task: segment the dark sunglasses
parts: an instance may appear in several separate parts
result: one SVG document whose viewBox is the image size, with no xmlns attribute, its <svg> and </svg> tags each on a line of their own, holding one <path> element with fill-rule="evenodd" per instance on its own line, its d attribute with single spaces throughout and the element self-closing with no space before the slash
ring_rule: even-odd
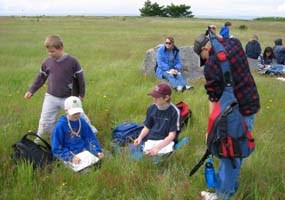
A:
<svg viewBox="0 0 285 200">
<path fill-rule="evenodd" d="M 171 45 L 173 43 L 169 42 L 165 42 L 165 44 Z"/>
</svg>

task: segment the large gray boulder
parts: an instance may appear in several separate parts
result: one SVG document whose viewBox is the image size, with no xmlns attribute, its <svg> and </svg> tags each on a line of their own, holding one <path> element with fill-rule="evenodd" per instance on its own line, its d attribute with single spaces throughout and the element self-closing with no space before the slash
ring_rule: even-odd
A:
<svg viewBox="0 0 285 200">
<path fill-rule="evenodd" d="M 195 53 L 192 47 L 188 46 L 183 46 L 178 49 L 180 49 L 180 53 L 182 65 L 182 74 L 185 79 L 191 79 L 202 78 L 204 77 L 203 72 L 203 68 L 200 67 L 200 60 L 199 56 Z M 163 44 L 160 44 L 155 47 L 148 50 L 146 52 L 144 60 L 142 67 L 142 72 L 145 74 L 156 75 L 154 74 L 154 70 L 156 63 L 156 55 L 158 48 Z"/>
</svg>

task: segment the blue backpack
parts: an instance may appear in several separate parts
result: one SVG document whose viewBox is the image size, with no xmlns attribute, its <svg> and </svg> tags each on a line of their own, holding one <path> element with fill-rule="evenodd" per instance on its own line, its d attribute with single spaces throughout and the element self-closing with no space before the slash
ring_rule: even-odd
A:
<svg viewBox="0 0 285 200">
<path fill-rule="evenodd" d="M 138 124 L 134 122 L 124 122 L 124 123 L 117 125 L 112 131 L 112 137 L 114 142 L 120 144 L 118 145 L 124 146 L 131 142 L 138 137 L 140 133 L 144 126 L 140 124 Z"/>
<path fill-rule="evenodd" d="M 251 133 L 247 128 L 244 118 L 239 110 L 239 105 L 233 91 L 233 82 L 230 68 L 230 64 L 227 58 L 227 52 L 223 46 L 213 34 L 209 31 L 209 35 L 212 46 L 217 57 L 220 63 L 222 69 L 224 82 L 224 90 L 219 100 L 216 104 L 209 118 L 208 122 L 207 149 L 204 155 L 198 164 L 191 170 L 190 175 L 191 176 L 195 173 L 208 157 L 211 154 L 217 157 L 222 158 L 226 158 L 230 160 L 232 164 L 233 168 L 236 168 L 234 158 L 244 158 L 250 155 L 254 151 L 255 145 L 254 140 L 252 137 Z"/>
</svg>

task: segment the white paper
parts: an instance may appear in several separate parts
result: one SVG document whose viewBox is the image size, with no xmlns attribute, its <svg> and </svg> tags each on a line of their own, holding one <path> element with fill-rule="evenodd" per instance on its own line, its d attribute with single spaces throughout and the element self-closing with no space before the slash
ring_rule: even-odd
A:
<svg viewBox="0 0 285 200">
<path fill-rule="evenodd" d="M 161 142 L 163 140 L 147 140 L 144 144 L 143 150 L 145 153 L 148 149 L 149 150 L 157 144 Z M 173 151 L 174 143 L 173 141 L 161 149 L 158 153 L 159 154 L 165 154 L 169 153 Z"/>
<path fill-rule="evenodd" d="M 81 160 L 79 164 L 75 164 L 71 162 L 65 162 L 66 165 L 74 171 L 77 172 L 82 170 L 92 165 L 93 165 L 99 161 L 99 158 L 88 151 L 84 151 L 80 153 L 75 155 Z"/>
</svg>

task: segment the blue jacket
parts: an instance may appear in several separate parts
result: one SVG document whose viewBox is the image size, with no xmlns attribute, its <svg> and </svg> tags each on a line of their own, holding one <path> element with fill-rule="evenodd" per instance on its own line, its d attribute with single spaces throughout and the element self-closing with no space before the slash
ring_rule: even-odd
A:
<svg viewBox="0 0 285 200">
<path fill-rule="evenodd" d="M 224 27 L 226 26 L 222 27 L 220 31 L 220 35 L 224 38 L 229 38 L 230 37 L 229 32 L 230 32 L 228 27 Z"/>
<path fill-rule="evenodd" d="M 100 145 L 96 137 L 87 123 L 82 117 L 76 121 L 70 121 L 71 128 L 75 131 L 77 131 L 79 127 L 79 120 L 81 121 L 81 128 L 79 136 L 71 136 L 71 132 L 67 121 L 67 117 L 65 116 L 61 116 L 53 130 L 51 141 L 52 152 L 55 157 L 61 160 L 68 161 L 72 160 L 74 154 L 77 154 L 81 152 L 85 149 L 89 151 L 95 155 L 99 152 L 102 152 Z"/>
<path fill-rule="evenodd" d="M 168 51 L 166 47 L 164 45 L 160 47 L 157 52 L 157 63 L 156 76 L 160 79 L 164 78 L 163 77 L 163 72 L 167 71 L 171 69 L 175 69 L 179 71 L 181 71 L 181 62 L 179 50 L 176 46 L 170 51 Z"/>
<path fill-rule="evenodd" d="M 255 40 L 251 40 L 253 41 L 249 41 L 246 45 L 246 53 L 247 57 L 254 59 L 257 59 L 258 57 L 261 53 L 261 48 L 259 42 Z"/>
</svg>

